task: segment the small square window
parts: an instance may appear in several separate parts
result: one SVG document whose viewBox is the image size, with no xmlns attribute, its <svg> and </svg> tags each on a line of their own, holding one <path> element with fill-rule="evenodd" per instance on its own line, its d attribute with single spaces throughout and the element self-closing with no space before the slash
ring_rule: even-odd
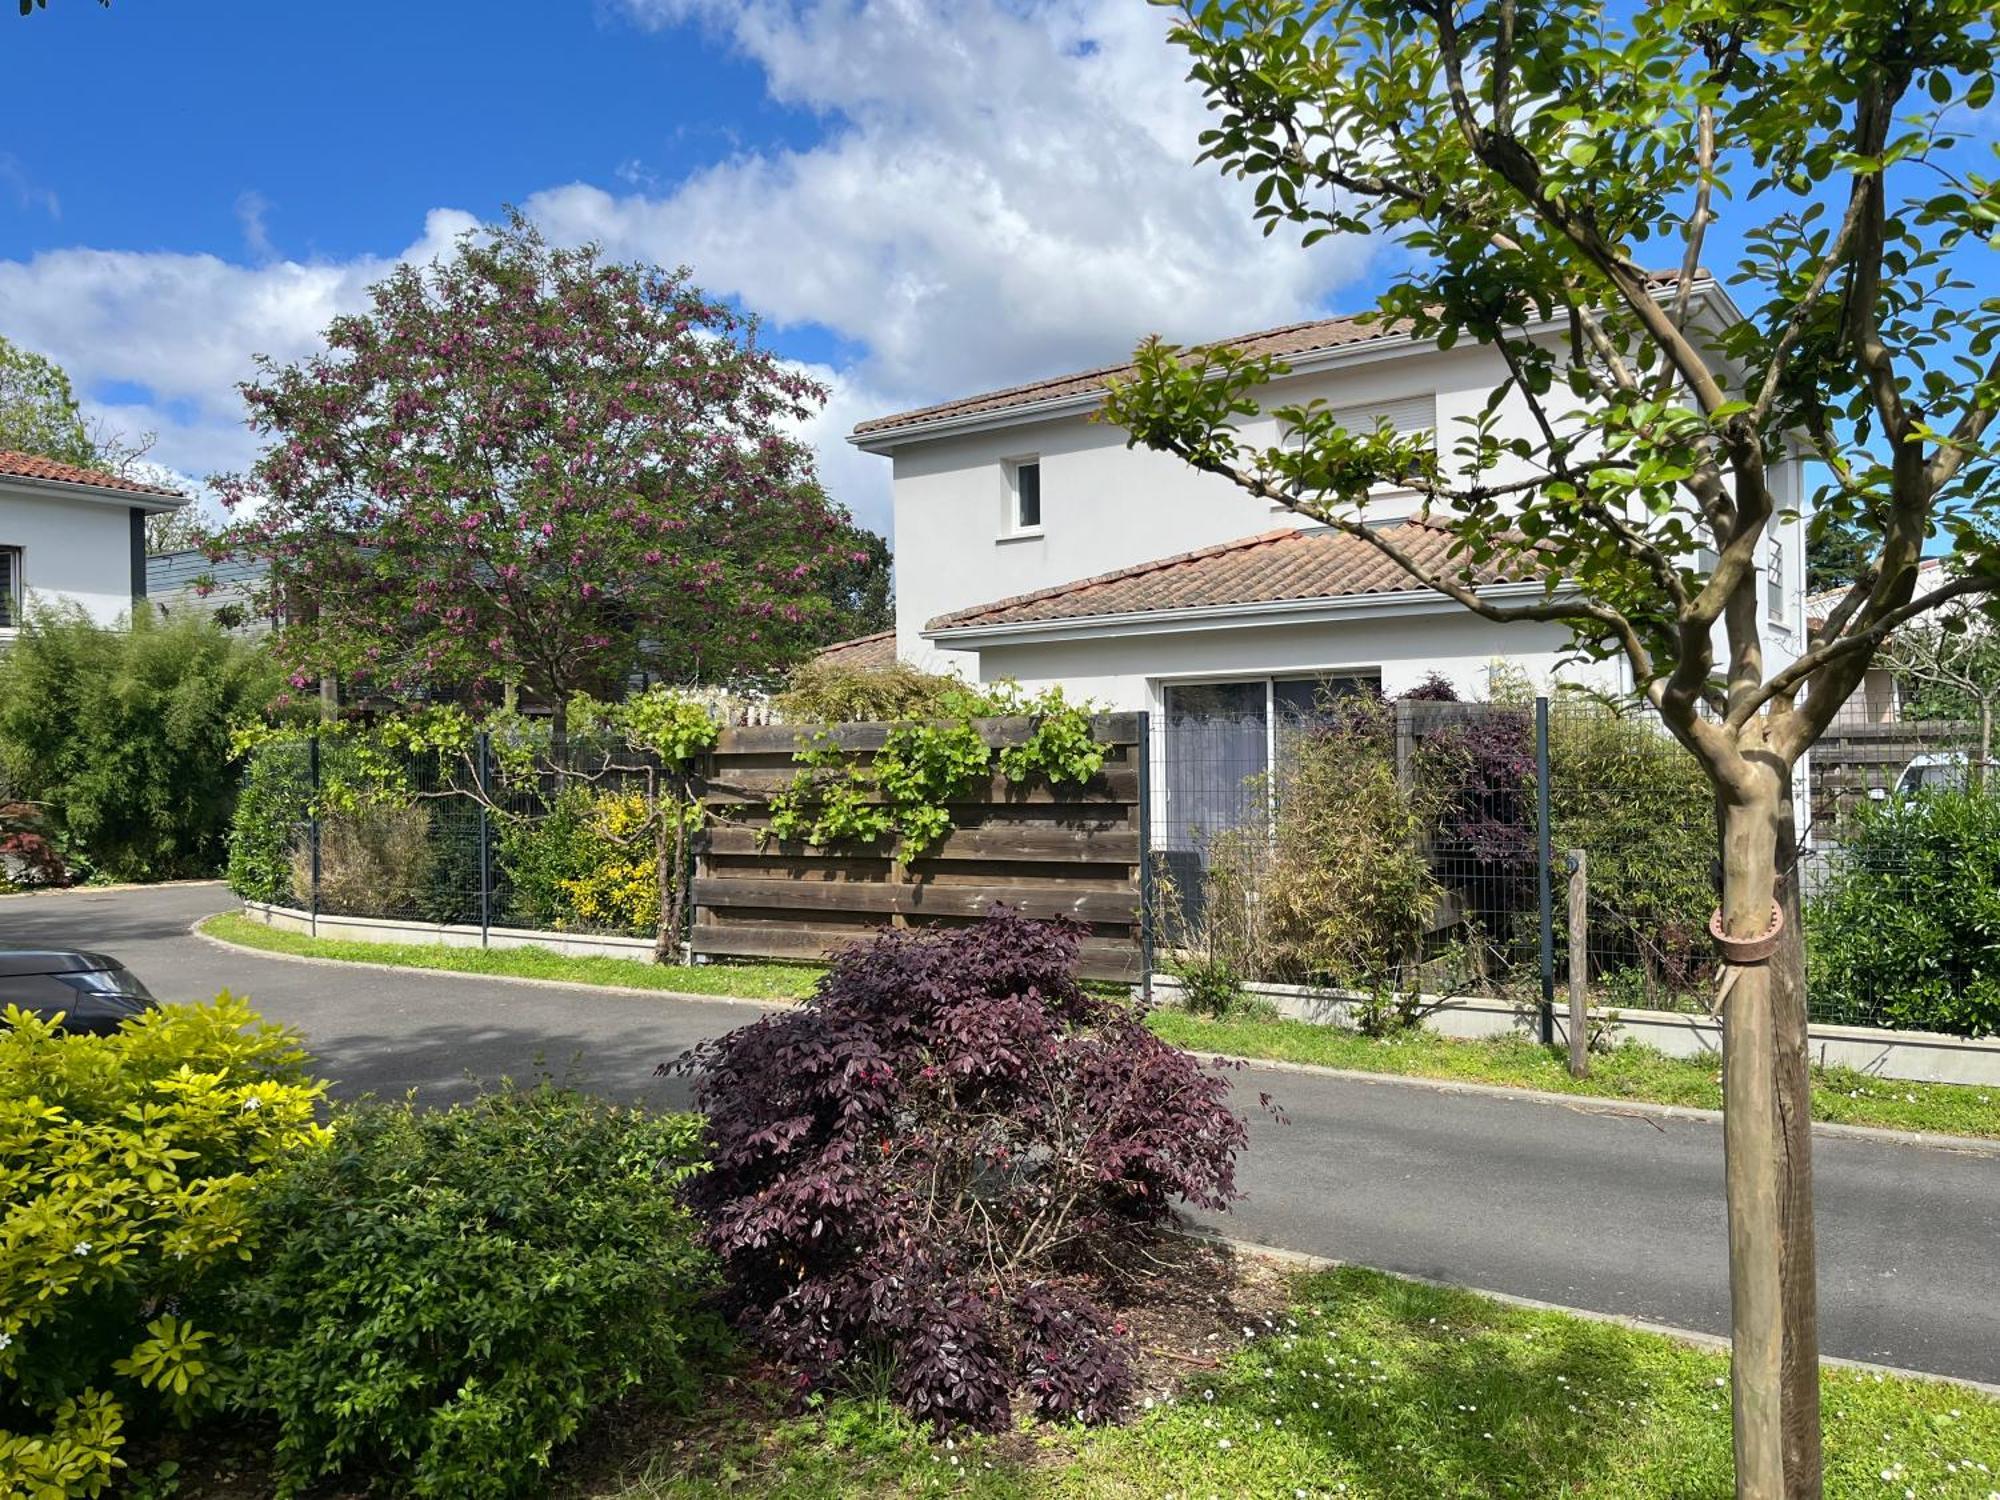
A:
<svg viewBox="0 0 2000 1500">
<path fill-rule="evenodd" d="M 1024 531 L 1039 530 L 1042 523 L 1039 461 L 1021 461 L 1014 466 L 1014 529 Z"/>
<path fill-rule="evenodd" d="M 0 546 L 0 628 L 12 628 L 19 626 L 21 611 L 21 548 Z"/>
</svg>

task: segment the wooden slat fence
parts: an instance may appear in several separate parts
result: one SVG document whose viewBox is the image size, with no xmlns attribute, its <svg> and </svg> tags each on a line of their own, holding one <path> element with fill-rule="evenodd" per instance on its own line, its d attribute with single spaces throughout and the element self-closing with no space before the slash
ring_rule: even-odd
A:
<svg viewBox="0 0 2000 1500">
<path fill-rule="evenodd" d="M 1068 915 L 1089 924 L 1079 970 L 1088 978 L 1136 981 L 1142 975 L 1142 842 L 1144 789 L 1139 714 L 1099 715 L 1093 735 L 1108 750 L 1103 770 L 1089 785 L 1011 784 L 998 771 L 951 806 L 952 830 L 918 858 L 900 866 L 890 840 L 823 848 L 771 838 L 766 797 L 791 785 L 798 770 L 793 750 L 818 732 L 814 726 L 725 728 L 713 753 L 709 829 L 696 853 L 692 944 L 695 954 L 816 960 L 888 928 L 965 924 L 1001 901 L 1031 916 Z M 889 725 L 837 725 L 824 732 L 861 764 L 883 745 Z M 1033 729 L 1027 718 L 981 720 L 982 738 L 996 748 L 1023 741 Z"/>
</svg>

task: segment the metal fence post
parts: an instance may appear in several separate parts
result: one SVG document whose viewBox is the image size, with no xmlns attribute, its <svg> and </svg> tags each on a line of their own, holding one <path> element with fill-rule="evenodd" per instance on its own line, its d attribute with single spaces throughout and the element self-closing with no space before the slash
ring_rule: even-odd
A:
<svg viewBox="0 0 2000 1500">
<path fill-rule="evenodd" d="M 479 908 L 481 948 L 489 947 L 491 879 L 490 848 L 490 734 L 482 729 L 477 738 L 476 782 L 479 794 L 478 835 Z"/>
<path fill-rule="evenodd" d="M 321 864 L 321 744 L 319 732 L 315 729 L 309 740 L 309 863 L 310 869 L 309 924 L 312 935 L 317 936 L 317 918 L 320 906 Z"/>
<path fill-rule="evenodd" d="M 1537 800 L 1537 849 L 1541 999 L 1539 1025 L 1540 1041 L 1546 1046 L 1554 1041 L 1554 992 L 1555 988 L 1552 883 L 1552 853 L 1550 799 L 1549 701 L 1546 696 L 1537 696 L 1535 708 L 1535 744 Z"/>
<path fill-rule="evenodd" d="M 1143 999 L 1149 1007 L 1153 1000 L 1154 932 L 1155 919 L 1151 851 L 1151 750 L 1150 711 L 1140 710 L 1137 716 L 1137 740 L 1138 782 L 1136 816 L 1138 835 L 1138 880 L 1140 907 L 1140 939 Z"/>
</svg>

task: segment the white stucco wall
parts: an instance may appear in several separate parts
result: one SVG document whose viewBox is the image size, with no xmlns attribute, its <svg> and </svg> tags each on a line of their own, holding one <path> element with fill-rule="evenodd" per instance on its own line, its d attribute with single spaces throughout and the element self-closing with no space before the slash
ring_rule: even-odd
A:
<svg viewBox="0 0 2000 1500">
<path fill-rule="evenodd" d="M 962 608 L 1305 522 L 1167 454 L 1127 447 L 1123 430 L 1076 415 L 1053 415 L 984 430 L 903 442 L 892 453 L 898 654 L 903 660 L 979 680 L 1059 681 L 1118 709 L 1147 707 L 1160 679 L 1176 675 L 1313 670 L 1333 666 L 1378 668 L 1391 694 L 1441 670 L 1471 696 L 1493 657 L 1505 655 L 1540 681 L 1553 679 L 1565 634 L 1560 627 L 1497 626 L 1456 610 L 1446 617 L 1344 619 L 1337 624 L 1134 637 L 1059 644 L 990 646 L 979 652 L 941 650 L 921 633 L 929 619 Z M 1473 345 L 1442 352 L 1399 343 L 1351 351 L 1333 368 L 1287 378 L 1261 394 L 1264 409 L 1317 398 L 1337 407 L 1381 405 L 1423 395 L 1435 397 L 1440 453 L 1445 456 L 1506 374 L 1497 353 Z M 1802 519 L 1784 525 L 1787 620 L 1767 629 L 1767 671 L 1781 665 L 1803 647 L 1804 529 Z M 1031 535 L 1013 533 L 1010 467 L 1026 458 L 1040 464 L 1042 525 Z M 1797 464 L 1787 464 L 1773 476 L 1782 503 L 1803 501 Z M 1390 493 L 1370 503 L 1370 517 L 1409 514 L 1416 497 Z M 1277 440 L 1276 420 L 1262 416 L 1243 427 L 1243 440 L 1260 446 Z M 1503 411 L 1503 425 L 1531 423 L 1525 403 L 1517 395 Z M 1562 676 L 1608 686 L 1604 667 Z"/>
<path fill-rule="evenodd" d="M 1384 692 L 1393 697 L 1418 685 L 1433 673 L 1447 677 L 1465 700 L 1486 697 L 1491 666 L 1502 656 L 1544 689 L 1555 680 L 1567 635 L 1561 626 L 1530 623 L 1495 625 L 1454 607 L 1441 605 L 1403 616 L 1372 615 L 1283 625 L 1182 631 L 988 648 L 979 655 L 982 681 L 1011 677 L 1030 689 L 1057 683 L 1112 710 L 1162 710 L 1162 688 L 1170 682 L 1379 671 Z M 1561 680 L 1616 690 L 1625 684 L 1617 663 L 1563 670 Z"/>
<path fill-rule="evenodd" d="M 27 604 L 71 602 L 81 606 L 92 618 L 107 625 L 130 613 L 133 592 L 130 505 L 17 490 L 0 483 L 0 545 L 21 548 L 21 580 Z"/>
</svg>

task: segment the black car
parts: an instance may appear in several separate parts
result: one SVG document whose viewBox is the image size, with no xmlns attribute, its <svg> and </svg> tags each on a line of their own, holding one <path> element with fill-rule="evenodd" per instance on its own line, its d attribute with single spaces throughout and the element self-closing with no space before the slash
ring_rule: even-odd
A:
<svg viewBox="0 0 2000 1500">
<path fill-rule="evenodd" d="M 47 1021 L 62 1013 L 62 1030 L 102 1035 L 116 1031 L 121 1023 L 159 1004 L 144 984 L 115 959 L 103 954 L 73 950 L 0 947 L 0 1013 L 11 1004 Z"/>
</svg>

